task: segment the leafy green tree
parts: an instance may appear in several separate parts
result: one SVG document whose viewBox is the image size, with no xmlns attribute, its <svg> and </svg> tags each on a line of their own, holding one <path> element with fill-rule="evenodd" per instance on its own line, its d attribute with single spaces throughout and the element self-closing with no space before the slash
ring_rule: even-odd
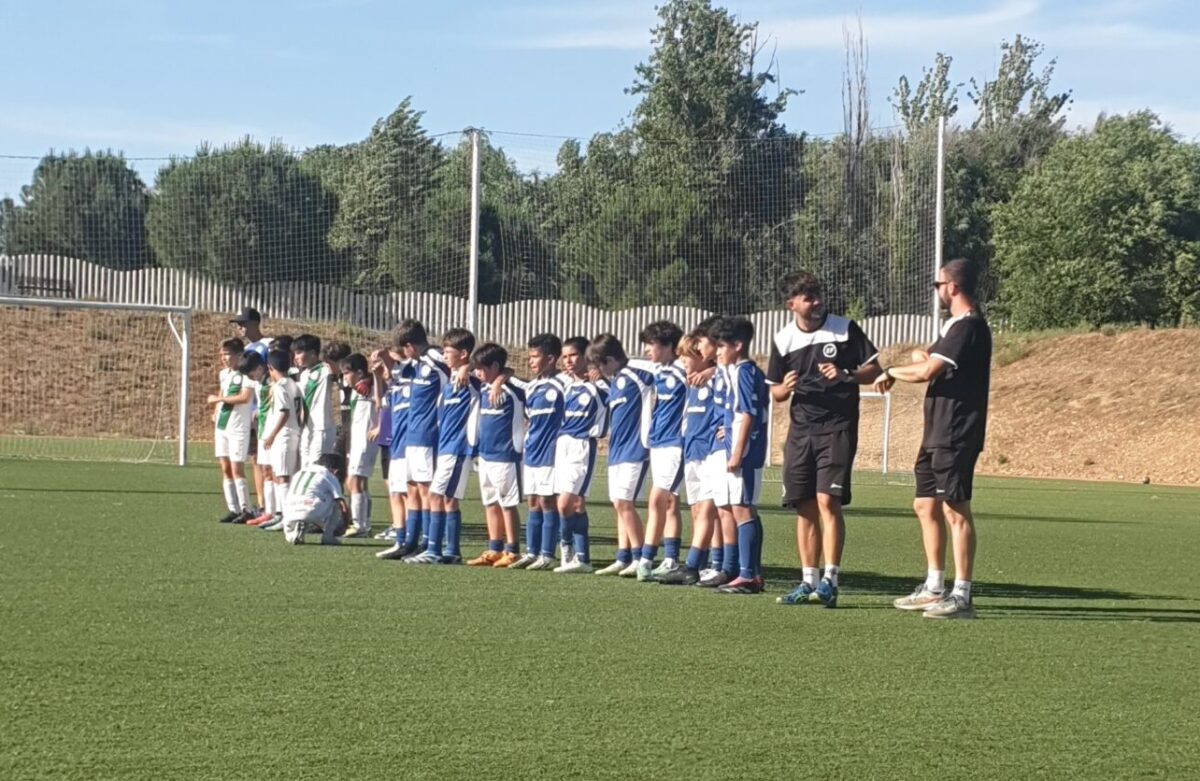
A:
<svg viewBox="0 0 1200 781">
<path fill-rule="evenodd" d="M 86 151 L 82 153 L 49 154 L 39 162 L 30 184 L 22 188 L 20 206 L 9 211 L 5 229 L 8 251 L 55 254 L 78 258 L 116 269 L 137 269 L 153 263 L 144 223 L 149 197 L 145 184 L 119 153 Z"/>
<path fill-rule="evenodd" d="M 173 160 L 157 174 L 156 195 L 148 216 L 149 238 L 162 265 L 204 272 L 224 281 L 249 283 L 284 280 L 340 281 L 347 273 L 341 258 L 330 252 L 325 239 L 334 218 L 336 202 L 317 177 L 303 171 L 294 153 L 276 142 L 266 148 L 248 139 L 220 150 L 202 146 L 193 158 Z"/>
<path fill-rule="evenodd" d="M 995 238 L 999 269 L 1004 278 L 1003 299 L 1017 329 L 1123 322 L 1169 325 L 1200 322 L 1200 148 L 1179 141 L 1149 111 L 1122 117 L 1101 118 L 1092 133 L 1062 141 L 1022 180 L 1010 202 L 996 207 Z"/>
<path fill-rule="evenodd" d="M 939 118 L 944 117 L 948 120 L 957 114 L 959 106 L 957 92 L 962 83 L 951 83 L 950 72 L 953 58 L 939 51 L 931 68 L 923 68 L 921 77 L 914 90 L 906 76 L 902 75 L 889 100 L 899 115 L 907 132 L 912 134 L 936 123 Z"/>
</svg>

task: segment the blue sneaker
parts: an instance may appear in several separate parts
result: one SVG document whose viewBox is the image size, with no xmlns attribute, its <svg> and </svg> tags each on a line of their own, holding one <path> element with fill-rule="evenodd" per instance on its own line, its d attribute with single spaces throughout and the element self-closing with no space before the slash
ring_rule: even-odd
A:
<svg viewBox="0 0 1200 781">
<path fill-rule="evenodd" d="M 815 589 L 815 593 L 822 606 L 829 609 L 837 608 L 838 588 L 832 584 L 830 580 L 826 578 L 822 578 Z"/>
<path fill-rule="evenodd" d="M 801 605 L 808 604 L 810 601 L 815 589 L 806 583 L 802 582 L 787 594 L 776 599 L 777 604 L 790 605 Z"/>
</svg>

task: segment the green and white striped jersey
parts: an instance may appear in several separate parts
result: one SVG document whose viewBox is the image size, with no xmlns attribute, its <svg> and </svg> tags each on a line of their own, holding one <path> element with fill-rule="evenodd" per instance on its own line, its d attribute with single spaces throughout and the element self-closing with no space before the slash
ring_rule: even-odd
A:
<svg viewBox="0 0 1200 781">
<path fill-rule="evenodd" d="M 251 423 L 253 411 L 250 402 L 240 404 L 221 403 L 218 410 L 216 425 L 217 430 L 232 434 L 248 433 Z M 222 369 L 219 376 L 220 380 L 220 392 L 223 397 L 233 396 L 241 392 L 244 386 L 250 382 L 243 374 L 232 369 Z"/>
</svg>

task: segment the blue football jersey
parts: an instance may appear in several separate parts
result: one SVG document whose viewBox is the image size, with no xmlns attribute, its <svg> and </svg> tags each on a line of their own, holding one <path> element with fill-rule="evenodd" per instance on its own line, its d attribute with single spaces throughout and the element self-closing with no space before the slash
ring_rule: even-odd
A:
<svg viewBox="0 0 1200 781">
<path fill-rule="evenodd" d="M 684 434 L 684 461 L 700 461 L 725 446 L 716 438 L 716 431 L 722 423 L 724 410 L 716 403 L 715 384 L 720 372 L 716 372 L 710 381 L 701 387 L 689 387 L 683 426 Z"/>
<path fill-rule="evenodd" d="M 560 435 L 579 439 L 594 439 L 606 436 L 608 423 L 607 404 L 607 387 L 587 380 L 578 380 L 570 383 L 566 388 L 565 394 L 563 422 Z"/>
<path fill-rule="evenodd" d="M 648 457 L 649 438 L 654 394 L 654 377 L 652 373 L 636 366 L 626 365 L 608 384 L 608 402 L 610 422 L 608 459 L 610 464 L 633 463 L 644 462 Z"/>
<path fill-rule="evenodd" d="M 768 398 L 765 376 L 755 363 L 746 358 L 731 367 L 725 367 L 727 387 L 725 395 L 725 450 L 727 455 L 732 455 L 733 446 L 738 434 L 739 415 L 749 415 L 750 433 L 742 459 L 742 467 L 758 468 L 764 465 L 767 451 L 767 434 Z"/>
<path fill-rule="evenodd" d="M 524 463 L 529 466 L 545 467 L 554 465 L 555 445 L 561 429 L 564 415 L 564 387 L 559 377 L 535 378 L 527 384 L 525 390 L 525 414 L 528 421 L 524 448 Z"/>
<path fill-rule="evenodd" d="M 411 381 L 415 369 L 412 362 L 404 361 L 394 365 L 391 374 L 387 404 L 389 408 L 391 431 L 390 448 L 392 459 L 403 458 L 407 444 L 407 428 L 410 405 Z"/>
<path fill-rule="evenodd" d="M 679 447 L 683 444 L 682 424 L 688 393 L 685 370 L 677 363 L 655 366 L 654 402 L 649 441 L 650 448 Z"/>
<path fill-rule="evenodd" d="M 481 388 L 480 399 L 478 407 L 477 444 L 479 456 L 487 461 L 516 463 L 520 461 L 525 438 L 525 403 L 524 384 L 512 377 L 504 384 L 498 405 L 492 405 L 487 388 Z"/>
<path fill-rule="evenodd" d="M 468 426 L 477 413 L 481 389 L 481 382 L 472 375 L 465 386 L 456 387 L 450 382 L 444 382 L 439 408 L 437 451 L 438 455 L 472 456 L 474 449 L 468 435 Z"/>
<path fill-rule="evenodd" d="M 436 446 L 438 437 L 437 428 L 438 409 L 443 385 L 449 382 L 449 371 L 439 351 L 432 348 L 414 362 L 414 370 L 410 383 L 411 388 L 406 441 L 406 445 L 432 448 Z"/>
</svg>

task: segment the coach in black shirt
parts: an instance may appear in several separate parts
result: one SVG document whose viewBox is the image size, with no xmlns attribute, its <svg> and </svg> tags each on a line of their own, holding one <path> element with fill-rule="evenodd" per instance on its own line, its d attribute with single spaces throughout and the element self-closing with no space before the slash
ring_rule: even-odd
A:
<svg viewBox="0 0 1200 781">
<path fill-rule="evenodd" d="M 970 592 L 975 551 L 975 528 L 970 506 L 974 468 L 985 439 L 992 345 L 991 332 L 977 305 L 978 268 L 964 259 L 948 262 L 939 272 L 935 287 L 941 302 L 952 315 L 942 328 L 939 338 L 927 352 L 918 352 L 912 365 L 889 368 L 876 386 L 886 390 L 891 379 L 909 382 L 929 382 L 924 403 L 924 431 L 915 467 L 916 493 L 914 508 L 920 522 L 928 568 L 926 580 L 911 594 L 893 602 L 901 610 L 921 610 L 927 618 L 972 618 L 975 614 Z M 953 591 L 947 595 L 944 587 L 945 523 L 949 523 L 954 548 L 955 578 Z"/>
<path fill-rule="evenodd" d="M 851 501 L 851 473 L 857 446 L 859 419 L 859 384 L 872 384 L 882 373 L 875 348 L 860 327 L 852 320 L 825 312 L 821 284 L 811 273 L 796 272 L 783 279 L 782 291 L 794 320 L 774 336 L 766 378 L 775 402 L 789 402 L 790 425 L 785 447 L 783 470 L 784 505 L 797 511 L 797 541 L 804 579 L 791 593 L 776 600 L 783 604 L 805 604 L 814 596 L 826 607 L 836 607 L 839 571 L 845 531 L 842 507 Z M 823 553 L 825 564 L 824 576 L 818 579 L 818 562 Z"/>
</svg>

